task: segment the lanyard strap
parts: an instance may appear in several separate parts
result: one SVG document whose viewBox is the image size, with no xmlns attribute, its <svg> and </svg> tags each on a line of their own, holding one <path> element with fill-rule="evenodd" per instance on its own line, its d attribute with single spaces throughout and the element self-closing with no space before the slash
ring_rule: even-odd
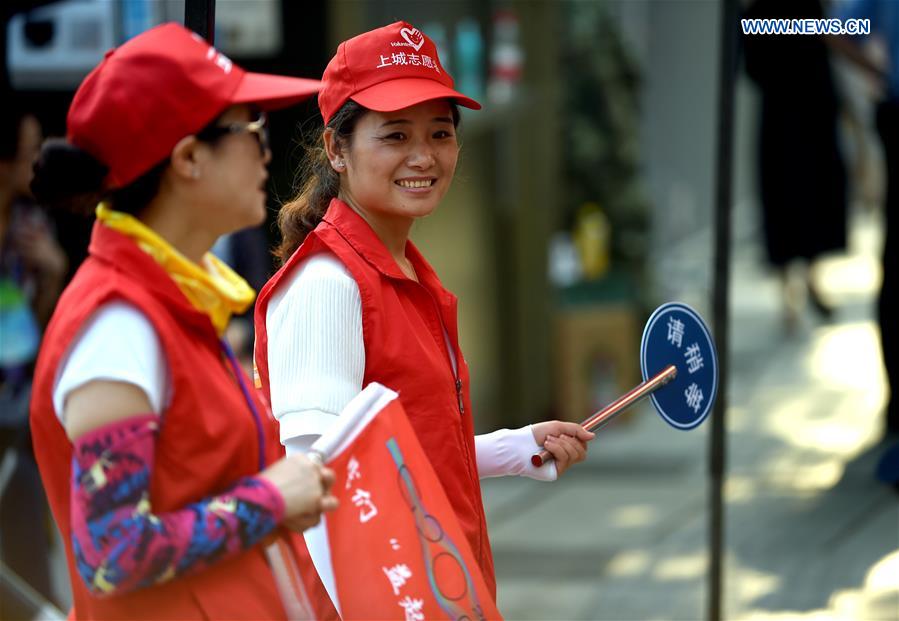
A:
<svg viewBox="0 0 899 621">
<path fill-rule="evenodd" d="M 304 585 L 293 552 L 281 537 L 266 547 L 266 553 L 272 573 L 288 619 L 293 620 L 314 620 L 316 616 Z M 228 360 L 246 401 L 252 412 L 257 432 L 257 439 L 259 447 L 259 472 L 265 468 L 265 443 L 261 417 L 245 381 L 243 373 L 236 356 L 226 340 L 221 337 L 220 345 Z"/>
<path fill-rule="evenodd" d="M 222 349 L 226 357 L 229 361 L 232 371 L 242 391 L 244 397 L 252 413 L 257 433 L 257 439 L 259 450 L 259 471 L 261 471 L 266 467 L 265 450 L 265 442 L 261 417 L 255 403 L 243 378 L 243 373 L 238 361 L 231 347 L 225 339 L 221 338 L 219 341 Z"/>
</svg>

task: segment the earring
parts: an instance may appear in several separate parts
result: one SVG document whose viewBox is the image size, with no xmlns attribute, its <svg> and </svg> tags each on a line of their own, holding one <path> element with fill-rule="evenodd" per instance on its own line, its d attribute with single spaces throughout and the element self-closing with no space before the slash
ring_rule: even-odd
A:
<svg viewBox="0 0 899 621">
<path fill-rule="evenodd" d="M 197 168 L 193 168 L 191 171 L 191 177 L 194 179 L 199 179 L 200 177 L 200 172 Z"/>
<path fill-rule="evenodd" d="M 346 167 L 345 162 L 342 160 L 338 160 L 334 164 L 337 169 L 342 170 Z"/>
</svg>

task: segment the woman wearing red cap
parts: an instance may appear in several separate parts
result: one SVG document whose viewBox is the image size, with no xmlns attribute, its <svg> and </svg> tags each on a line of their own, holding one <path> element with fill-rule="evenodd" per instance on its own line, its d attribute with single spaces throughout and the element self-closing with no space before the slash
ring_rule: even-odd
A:
<svg viewBox="0 0 899 621">
<path fill-rule="evenodd" d="M 451 184 L 458 156 L 458 105 L 478 109 L 480 104 L 454 90 L 452 79 L 441 65 L 433 42 L 410 24 L 398 22 L 342 42 L 325 71 L 318 101 L 325 122 L 322 147 L 307 159 L 306 183 L 298 197 L 283 207 L 278 218 L 284 240 L 277 252 L 285 264 L 260 293 L 256 311 L 257 340 L 256 362 L 262 389 L 268 392 L 288 454 L 304 449 L 333 422 L 340 411 L 362 387 L 374 381 L 396 390 L 452 504 L 487 583 L 495 595 L 495 580 L 478 477 L 518 474 L 552 481 L 571 464 L 585 459 L 587 441 L 594 436 L 576 424 L 555 421 L 474 437 L 467 366 L 458 345 L 456 298 L 443 287 L 434 271 L 408 237 L 415 220 L 433 213 Z M 538 469 L 530 465 L 529 457 L 543 445 L 553 454 L 556 462 Z"/>
<path fill-rule="evenodd" d="M 317 618 L 336 615 L 319 582 L 295 583 L 297 559 L 309 561 L 300 532 L 318 521 L 320 513 L 335 506 L 328 492 L 334 474 L 300 456 L 283 457 L 275 423 L 252 391 L 222 336 L 230 315 L 249 307 L 255 294 L 247 284 L 208 252 L 218 236 L 263 222 L 269 152 L 261 109 L 278 108 L 306 99 L 320 89 L 317 81 L 247 73 L 191 32 L 169 23 L 136 37 L 110 53 L 78 88 L 67 117 L 67 139 L 45 143 L 35 168 L 34 193 L 46 203 L 95 206 L 100 201 L 88 257 L 61 298 L 47 330 L 36 369 L 31 416 L 35 450 L 54 515 L 65 541 L 74 602 L 73 615 L 79 619 L 282 619 L 313 602 Z"/>
</svg>

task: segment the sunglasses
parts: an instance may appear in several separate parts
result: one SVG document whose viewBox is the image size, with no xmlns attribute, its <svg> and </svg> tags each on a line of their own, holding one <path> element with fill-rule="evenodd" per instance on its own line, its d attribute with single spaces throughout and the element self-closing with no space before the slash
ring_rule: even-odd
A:
<svg viewBox="0 0 899 621">
<path fill-rule="evenodd" d="M 260 112 L 256 120 L 248 122 L 238 122 L 225 125 L 212 125 L 205 128 L 196 134 L 197 138 L 205 142 L 213 142 L 227 135 L 245 133 L 250 133 L 254 135 L 258 143 L 261 154 L 264 158 L 269 148 L 269 141 L 267 123 L 267 118 L 264 112 Z"/>
</svg>

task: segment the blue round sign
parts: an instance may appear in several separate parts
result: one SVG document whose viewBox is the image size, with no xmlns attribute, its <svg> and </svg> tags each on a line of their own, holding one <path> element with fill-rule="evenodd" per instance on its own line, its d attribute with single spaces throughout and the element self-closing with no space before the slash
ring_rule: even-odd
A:
<svg viewBox="0 0 899 621">
<path fill-rule="evenodd" d="M 710 333 L 700 315 L 688 305 L 676 301 L 661 306 L 653 312 L 646 324 L 641 341 L 641 369 L 644 381 L 659 373 L 671 364 L 678 369 L 675 379 L 651 395 L 652 402 L 661 416 L 672 426 L 684 430 L 695 428 L 705 420 L 712 409 L 718 388 L 718 370 L 716 349 Z"/>
</svg>

